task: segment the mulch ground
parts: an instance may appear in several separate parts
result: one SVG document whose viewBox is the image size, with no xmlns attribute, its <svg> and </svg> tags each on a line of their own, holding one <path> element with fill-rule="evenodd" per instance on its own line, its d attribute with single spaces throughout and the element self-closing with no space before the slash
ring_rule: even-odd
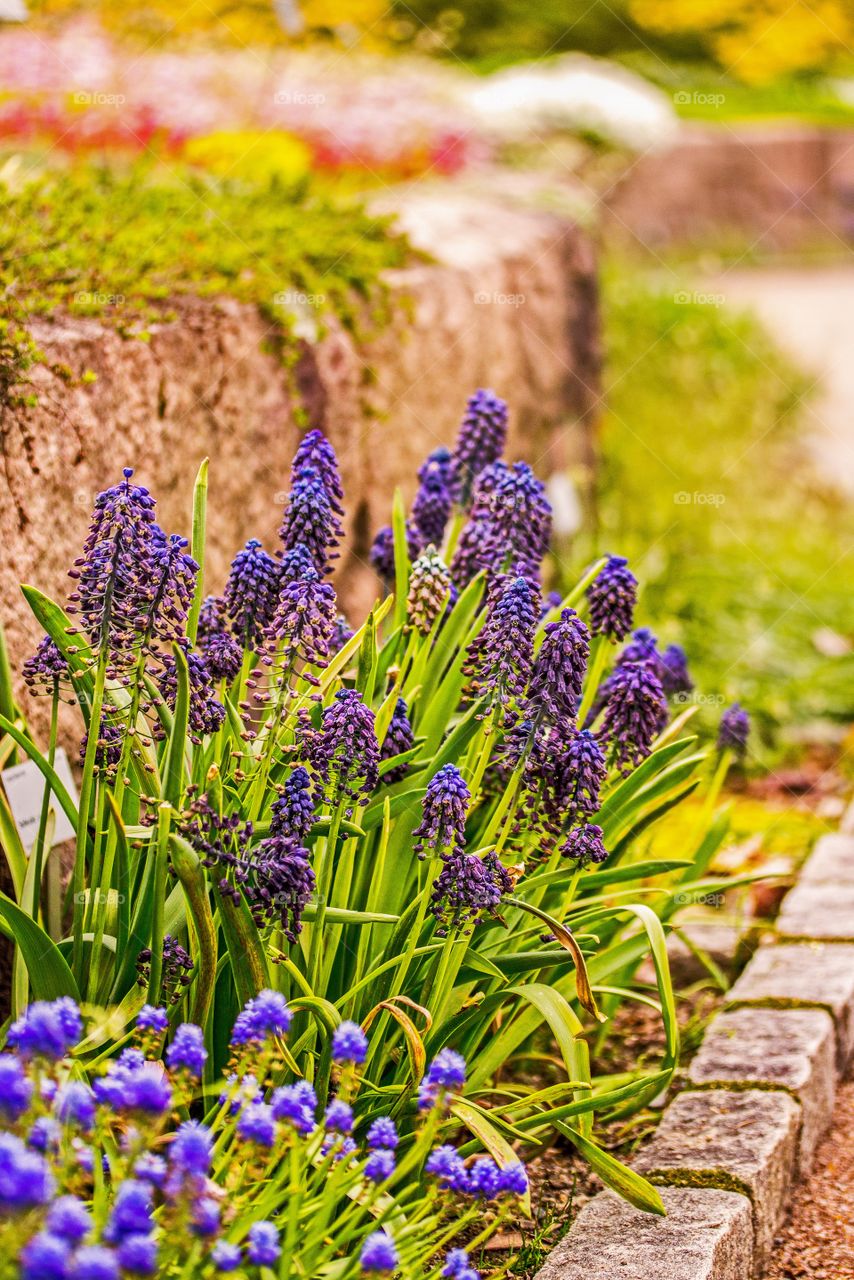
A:
<svg viewBox="0 0 854 1280">
<path fill-rule="evenodd" d="M 777 1247 L 765 1280 L 854 1280 L 854 1081 L 848 1081 L 839 1091 L 831 1130 L 819 1148 L 811 1175 L 796 1191 L 789 1220 L 777 1238 Z"/>
</svg>

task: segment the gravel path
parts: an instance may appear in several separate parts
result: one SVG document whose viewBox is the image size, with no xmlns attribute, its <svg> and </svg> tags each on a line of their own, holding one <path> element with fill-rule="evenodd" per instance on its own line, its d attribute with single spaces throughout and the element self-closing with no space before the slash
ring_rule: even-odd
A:
<svg viewBox="0 0 854 1280">
<path fill-rule="evenodd" d="M 803 428 L 817 463 L 828 482 L 854 499 L 854 270 L 852 266 L 786 268 L 767 267 L 731 269 L 714 278 L 707 287 L 722 296 L 724 304 L 753 310 L 781 345 L 817 383 L 803 405 Z"/>
<path fill-rule="evenodd" d="M 819 1148 L 811 1176 L 796 1192 L 790 1219 L 778 1237 L 774 1259 L 763 1280 L 854 1280 L 854 1080 L 842 1086 L 838 1095 L 832 1129 Z"/>
</svg>

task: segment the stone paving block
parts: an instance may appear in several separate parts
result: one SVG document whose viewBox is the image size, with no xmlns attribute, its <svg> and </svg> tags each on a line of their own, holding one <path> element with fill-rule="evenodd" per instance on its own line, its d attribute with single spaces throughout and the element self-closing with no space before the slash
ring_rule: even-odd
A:
<svg viewBox="0 0 854 1280">
<path fill-rule="evenodd" d="M 662 1195 L 667 1211 L 666 1219 L 637 1210 L 610 1192 L 601 1193 L 583 1207 L 571 1231 L 551 1254 L 534 1280 L 748 1280 L 752 1273 L 753 1251 L 753 1223 L 749 1198 L 738 1193 L 713 1189 L 663 1188 Z"/>
<path fill-rule="evenodd" d="M 742 1089 L 750 1085 L 785 1089 L 796 1097 L 802 1108 L 802 1121 L 799 1142 L 799 1173 L 808 1173 L 818 1143 L 831 1122 L 836 1093 L 835 1042 L 834 1024 L 829 1013 L 818 1009 L 791 1010 L 745 1007 L 719 1015 L 715 1019 L 689 1069 L 689 1081 L 698 1087 L 739 1085 Z"/>
<path fill-rule="evenodd" d="M 759 949 L 729 993 L 728 1004 L 732 1007 L 747 1004 L 760 1004 L 792 1008 L 815 1007 L 827 1009 L 835 1021 L 837 1040 L 837 1068 L 843 1076 L 854 1055 L 854 945 L 817 943 L 771 945 Z"/>
<path fill-rule="evenodd" d="M 785 898 L 777 922 L 778 935 L 782 938 L 796 938 L 829 941 L 854 941 L 854 882 L 844 883 L 812 883 L 804 880 L 798 883 Z"/>
<path fill-rule="evenodd" d="M 715 1186 L 722 1190 L 741 1191 L 749 1195 L 753 1205 L 754 1244 L 756 1268 L 759 1275 L 770 1254 L 776 1230 L 783 1218 L 791 1185 L 796 1169 L 801 1107 L 788 1093 L 758 1090 L 733 1091 L 713 1090 L 681 1093 L 666 1110 L 656 1135 L 634 1160 L 634 1168 L 654 1181 L 683 1186 Z"/>
<path fill-rule="evenodd" d="M 817 884 L 848 885 L 854 884 L 854 835 L 832 833 L 821 837 L 802 869 L 799 878 L 799 884 Z"/>
</svg>

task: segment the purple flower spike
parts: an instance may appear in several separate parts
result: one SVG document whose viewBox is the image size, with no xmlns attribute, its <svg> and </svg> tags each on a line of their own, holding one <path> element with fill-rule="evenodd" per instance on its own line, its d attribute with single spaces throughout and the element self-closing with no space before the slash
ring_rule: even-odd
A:
<svg viewBox="0 0 854 1280">
<path fill-rule="evenodd" d="M 607 774 L 607 765 L 604 753 L 593 733 L 588 730 L 582 730 L 573 736 L 567 749 L 564 762 L 565 782 L 566 817 L 570 823 L 586 818 L 597 812 L 600 806 L 600 790 Z"/>
<path fill-rule="evenodd" d="M 420 1110 L 429 1110 L 436 1106 L 445 1106 L 450 1092 L 460 1092 L 465 1085 L 467 1068 L 463 1056 L 450 1048 L 443 1048 L 436 1055 L 419 1085 L 418 1096 L 418 1106 Z"/>
<path fill-rule="evenodd" d="M 255 1266 L 276 1267 L 280 1254 L 279 1232 L 273 1223 L 268 1221 L 260 1221 L 253 1224 L 250 1228 L 248 1234 L 247 1255 L 250 1262 Z"/>
<path fill-rule="evenodd" d="M 585 624 L 572 609 L 564 609 L 559 621 L 546 624 L 544 638 L 535 663 L 528 694 L 530 702 L 544 712 L 556 724 L 574 720 L 577 713 L 589 654 L 589 633 Z"/>
<path fill-rule="evenodd" d="M 288 498 L 279 534 L 286 552 L 302 543 L 309 552 L 315 569 L 321 574 L 330 572 L 330 561 L 338 557 L 335 551 L 343 532 L 340 520 L 332 506 L 321 472 L 315 466 L 302 466 L 297 475 Z"/>
<path fill-rule="evenodd" d="M 384 1230 L 378 1230 L 367 1236 L 362 1247 L 359 1260 L 362 1271 L 369 1274 L 390 1274 L 396 1270 L 398 1263 L 398 1255 L 393 1240 Z"/>
<path fill-rule="evenodd" d="M 526 463 L 519 462 L 510 467 L 498 461 L 478 477 L 473 514 L 478 513 L 488 526 L 488 567 L 497 572 L 514 567 L 528 578 L 532 585 L 538 589 L 540 564 L 548 548 L 551 534 L 552 514 L 543 484 Z"/>
<path fill-rule="evenodd" d="M 492 705 L 504 706 L 523 694 L 532 670 L 534 633 L 539 615 L 539 600 L 526 578 L 521 576 L 503 575 L 495 580 L 489 594 L 486 622 L 469 647 L 463 671 L 471 677 L 471 689 L 474 697 L 487 697 Z"/>
<path fill-rule="evenodd" d="M 277 603 L 279 583 L 279 568 L 276 561 L 263 549 L 259 540 L 251 538 L 233 560 L 223 599 L 225 611 L 232 624 L 235 634 L 246 648 L 253 648 L 256 636 L 262 633 L 272 619 Z"/>
<path fill-rule="evenodd" d="M 388 760 L 411 749 L 414 744 L 414 735 L 408 716 L 407 704 L 402 698 L 398 698 L 389 727 L 380 749 L 380 761 Z M 390 784 L 400 781 L 406 776 L 409 767 L 408 761 L 383 774 L 383 782 Z"/>
<path fill-rule="evenodd" d="M 232 681 L 240 671 L 242 662 L 242 650 L 238 641 L 225 630 L 208 636 L 200 647 L 206 665 L 211 677 L 215 680 Z"/>
<path fill-rule="evenodd" d="M 463 501 L 467 501 L 471 493 L 473 480 L 485 467 L 494 462 L 501 456 L 506 442 L 508 419 L 508 407 L 506 402 L 487 389 L 479 389 L 468 400 L 465 413 L 460 428 L 453 457 L 461 481 Z"/>
<path fill-rule="evenodd" d="M 82 627 L 93 648 L 109 655 L 110 672 L 119 674 L 134 665 L 146 614 L 152 575 L 153 532 L 155 503 L 147 489 L 131 483 L 132 469 L 126 467 L 122 482 L 96 496 L 92 520 L 81 557 L 76 560 L 69 576 L 78 583 L 69 600 L 68 613 L 79 615 Z"/>
<path fill-rule="evenodd" d="M 311 779 L 307 770 L 302 766 L 298 766 L 289 773 L 279 798 L 272 804 L 270 834 L 278 836 L 288 836 L 302 844 L 309 836 L 315 817 L 315 805 L 311 792 Z"/>
<path fill-rule="evenodd" d="M 275 1118 L 271 1107 L 263 1103 L 257 1103 L 243 1109 L 237 1122 L 237 1131 L 240 1137 L 245 1140 L 267 1148 L 272 1148 L 276 1138 L 276 1127 Z"/>
<path fill-rule="evenodd" d="M 331 1052 L 333 1061 L 339 1064 L 351 1063 L 356 1064 L 363 1064 L 367 1058 L 368 1044 L 367 1038 L 361 1027 L 354 1022 L 345 1020 L 336 1029 L 332 1036 Z"/>
<path fill-rule="evenodd" d="M 463 529 L 451 562 L 450 571 L 453 582 L 461 590 L 481 571 L 490 567 L 495 540 L 492 528 L 487 518 L 473 515 Z"/>
<path fill-rule="evenodd" d="M 423 635 L 429 633 L 436 619 L 446 607 L 451 587 L 451 581 L 448 569 L 433 547 L 429 546 L 421 553 L 412 566 L 407 601 L 408 623 Z"/>
<path fill-rule="evenodd" d="M 637 581 L 627 566 L 627 560 L 623 557 L 612 555 L 587 591 L 590 613 L 592 634 L 597 635 L 602 634 L 614 640 L 623 640 L 631 629 L 637 597 Z"/>
<path fill-rule="evenodd" d="M 562 855 L 575 861 L 579 867 L 584 868 L 593 863 L 599 864 L 605 861 L 608 855 L 604 845 L 602 828 L 590 823 L 572 830 L 561 850 Z"/>
<path fill-rule="evenodd" d="M 471 794 L 458 768 L 451 763 L 439 769 L 428 785 L 423 803 L 422 820 L 413 833 L 415 854 L 421 855 L 424 846 L 436 852 L 451 851 L 462 851 L 465 846 L 465 824 Z"/>
<path fill-rule="evenodd" d="M 434 882 L 431 907 L 439 923 L 437 934 L 442 937 L 450 930 L 473 925 L 484 912 L 495 916 L 503 894 L 511 890 L 511 878 L 493 851 L 482 858 L 473 853 L 459 853 L 446 858 L 442 869 Z"/>
<path fill-rule="evenodd" d="M 336 621 L 336 595 L 332 585 L 324 582 L 315 568 L 309 567 L 298 578 L 283 582 L 275 614 L 265 634 L 266 646 L 271 658 L 283 643 L 290 661 L 297 658 L 304 662 L 321 668 L 326 665 Z"/>
<path fill-rule="evenodd" d="M 34 1235 L 25 1246 L 20 1257 L 20 1280 L 69 1280 L 71 1250 L 67 1241 L 46 1231 L 42 1231 Z"/>
<path fill-rule="evenodd" d="M 287 938 L 295 943 L 302 928 L 302 914 L 315 892 L 315 874 L 310 864 L 308 852 L 295 837 L 283 834 L 272 834 L 258 844 L 249 871 L 249 876 L 243 887 L 255 922 L 260 927 L 268 926 L 275 920 Z"/>
<path fill-rule="evenodd" d="M 291 1085 L 282 1086 L 274 1091 L 271 1101 L 272 1110 L 276 1119 L 288 1123 L 298 1132 L 304 1134 L 311 1133 L 315 1127 L 315 1120 L 317 1108 L 317 1099 L 313 1088 L 309 1082 L 303 1080 Z"/>
<path fill-rule="evenodd" d="M 361 796 L 368 796 L 378 784 L 379 747 L 376 736 L 374 714 L 355 689 L 341 689 L 336 694 L 332 704 L 324 709 L 321 728 L 308 738 L 308 755 L 310 763 L 325 784 L 328 802 L 334 804 L 346 798 L 354 801 Z"/>
<path fill-rule="evenodd" d="M 447 523 L 453 508 L 454 490 L 445 478 L 441 468 L 437 467 L 434 471 L 422 468 L 423 476 L 412 506 L 412 521 L 419 533 L 425 545 L 441 546 Z"/>
<path fill-rule="evenodd" d="M 31 693 L 36 694 L 53 694 L 58 691 L 60 685 L 69 675 L 68 663 L 50 636 L 44 636 L 33 655 L 24 662 L 22 668 L 22 676 Z"/>
<path fill-rule="evenodd" d="M 232 1047 L 250 1043 L 260 1043 L 275 1037 L 285 1037 L 290 1026 L 292 1015 L 283 996 L 279 993 L 271 990 L 264 990 L 248 1001 L 235 1022 L 231 1039 Z"/>
<path fill-rule="evenodd" d="M 16 1056 L 3 1053 L 0 1057 L 0 1115 L 7 1123 L 13 1123 L 28 1109 L 33 1093 L 33 1084 L 26 1076 L 22 1062 Z"/>
<path fill-rule="evenodd" d="M 136 1028 L 141 1031 L 151 1031 L 158 1034 L 165 1032 L 168 1026 L 168 1015 L 166 1009 L 145 1004 L 136 1019 Z"/>
<path fill-rule="evenodd" d="M 157 524 L 151 524 L 150 579 L 144 588 L 143 611 L 146 618 L 145 629 L 146 643 L 155 637 L 167 644 L 184 637 L 184 627 L 193 597 L 199 566 L 187 552 L 188 540 L 178 535 L 166 535 Z"/>
<path fill-rule="evenodd" d="M 395 1170 L 396 1164 L 394 1152 L 389 1149 L 377 1149 L 369 1156 L 364 1167 L 364 1174 L 367 1179 L 376 1183 L 380 1183 L 391 1177 Z"/>
<path fill-rule="evenodd" d="M 383 526 L 375 537 L 369 553 L 369 561 L 379 576 L 389 587 L 395 580 L 394 537 L 392 526 Z M 413 524 L 408 523 L 406 528 L 408 557 L 411 562 L 416 559 L 422 547 L 420 534 Z"/>
<path fill-rule="evenodd" d="M 57 1062 L 80 1040 L 83 1028 L 80 1012 L 75 1002 L 69 997 L 61 997 L 53 1002 L 37 1001 L 27 1007 L 25 1011 L 10 1027 L 7 1038 L 9 1046 L 16 1049 L 22 1059 L 40 1058 Z"/>
<path fill-rule="evenodd" d="M 169 1147 L 169 1164 L 173 1170 L 200 1177 L 208 1177 L 213 1151 L 213 1133 L 198 1121 L 188 1120 L 179 1126 Z"/>
<path fill-rule="evenodd" d="M 684 651 L 679 645 L 670 644 L 661 655 L 661 672 L 662 684 L 666 695 L 670 697 L 677 697 L 691 692 L 694 686 L 687 665 L 687 658 Z"/>
<path fill-rule="evenodd" d="M 353 636 L 355 632 L 350 626 L 345 616 L 339 613 L 337 617 L 330 643 L 331 652 L 338 653 Z"/>
<path fill-rule="evenodd" d="M 399 1143 L 399 1137 L 395 1123 L 390 1117 L 381 1116 L 371 1124 L 367 1136 L 367 1146 L 373 1150 L 385 1148 L 392 1150 L 396 1149 Z"/>
<path fill-rule="evenodd" d="M 47 1204 L 52 1198 L 54 1190 L 54 1180 L 48 1164 L 40 1154 L 29 1150 L 17 1135 L 0 1131 L 0 1213 L 22 1213 L 36 1206 Z"/>
<path fill-rule="evenodd" d="M 722 715 L 719 726 L 717 745 L 720 751 L 729 750 L 739 756 L 743 756 L 746 751 L 750 728 L 750 720 L 747 712 L 736 702 L 726 709 Z"/>
<path fill-rule="evenodd" d="M 204 1038 L 201 1028 L 192 1023 L 182 1023 L 176 1029 L 173 1040 L 166 1051 L 166 1062 L 172 1071 L 186 1071 L 189 1075 L 197 1078 L 201 1076 L 208 1054 L 204 1046 Z"/>
<path fill-rule="evenodd" d="M 319 429 L 312 429 L 305 435 L 299 445 L 293 460 L 291 474 L 291 485 L 295 486 L 304 467 L 314 468 L 321 479 L 332 509 L 338 516 L 343 515 L 342 501 L 344 494 L 336 455 L 332 445 Z"/>
<path fill-rule="evenodd" d="M 608 744 L 618 768 L 623 772 L 637 765 L 650 754 L 652 743 L 667 721 L 667 704 L 661 684 L 653 664 L 638 662 L 620 665 L 614 669 L 610 679 L 600 737 L 603 742 Z"/>
<path fill-rule="evenodd" d="M 191 739 L 197 743 L 204 737 L 216 733 L 224 722 L 226 715 L 225 707 L 215 696 L 215 689 L 208 666 L 201 655 L 186 650 L 187 641 L 183 641 L 188 669 L 190 697 L 189 710 L 189 728 Z M 157 679 L 158 688 L 169 710 L 175 710 L 178 686 L 177 665 L 174 656 L 170 655 L 164 658 Z"/>
</svg>

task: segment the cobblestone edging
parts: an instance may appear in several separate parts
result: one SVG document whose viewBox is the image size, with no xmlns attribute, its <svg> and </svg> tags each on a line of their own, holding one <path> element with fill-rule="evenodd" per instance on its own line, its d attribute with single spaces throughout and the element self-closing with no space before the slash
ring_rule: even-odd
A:
<svg viewBox="0 0 854 1280">
<path fill-rule="evenodd" d="M 535 1280 L 761 1280 L 797 1178 L 808 1172 L 818 1143 L 831 1122 L 837 1083 L 854 1061 L 854 806 L 840 833 L 821 837 L 782 907 L 774 942 L 758 950 L 728 994 L 725 1010 L 714 1019 L 688 1072 L 689 1086 L 668 1105 L 656 1134 L 635 1158 L 634 1167 L 661 1187 L 668 1217 L 660 1218 L 641 1213 L 608 1192 L 600 1193 L 582 1209 L 570 1232 L 551 1254 Z"/>
</svg>

